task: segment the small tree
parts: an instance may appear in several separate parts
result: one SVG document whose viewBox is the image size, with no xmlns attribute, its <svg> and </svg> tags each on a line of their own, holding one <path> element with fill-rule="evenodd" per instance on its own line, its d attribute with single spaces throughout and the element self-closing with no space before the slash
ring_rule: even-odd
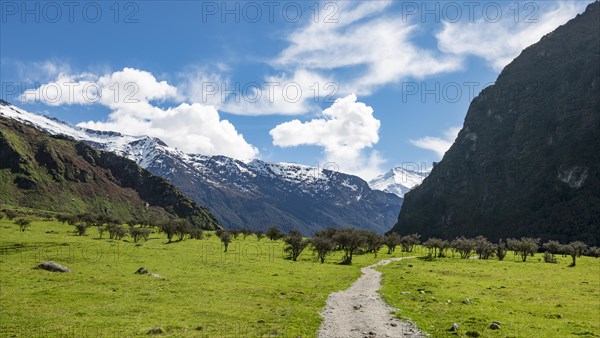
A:
<svg viewBox="0 0 600 338">
<path fill-rule="evenodd" d="M 99 238 L 102 239 L 103 235 L 106 230 L 107 229 L 103 226 L 101 226 L 97 227 L 97 229 L 99 234 Z"/>
<path fill-rule="evenodd" d="M 190 222 L 185 219 L 181 219 L 175 222 L 175 233 L 176 233 L 178 237 L 178 241 L 182 241 L 184 240 L 186 235 L 189 235 L 192 230 L 192 226 Z"/>
<path fill-rule="evenodd" d="M 448 241 L 437 238 L 430 238 L 425 242 L 423 244 L 429 251 L 428 256 L 431 257 L 445 257 L 445 252 L 449 247 L 450 249 L 450 244 Z"/>
<path fill-rule="evenodd" d="M 418 234 L 410 234 L 412 235 L 402 236 L 400 240 L 400 244 L 403 252 L 409 252 L 409 253 L 413 251 L 414 247 L 420 244 L 420 235 Z"/>
<path fill-rule="evenodd" d="M 451 242 L 451 246 L 455 251 L 459 253 L 461 258 L 465 259 L 469 258 L 473 250 L 475 250 L 475 243 L 472 239 L 468 239 L 463 236 L 459 237 L 458 237 Z"/>
<path fill-rule="evenodd" d="M 343 250 L 344 254 L 342 260 L 342 264 L 348 265 L 352 264 L 352 259 L 354 252 L 364 245 L 365 241 L 365 238 L 361 232 L 355 229 L 351 228 L 338 230 L 333 237 L 333 239 L 337 246 Z"/>
<path fill-rule="evenodd" d="M 14 218 L 18 216 L 18 212 L 14 211 L 16 210 L 6 209 L 4 212 L 6 216 L 9 220 L 13 220 Z"/>
<path fill-rule="evenodd" d="M 84 221 L 80 221 L 74 225 L 76 233 L 79 235 L 77 236 L 85 236 L 86 234 L 87 229 L 89 228 L 89 224 L 88 223 Z"/>
<path fill-rule="evenodd" d="M 150 231 L 149 229 L 144 228 L 140 228 L 130 227 L 129 232 L 133 239 L 136 243 L 142 238 L 147 241 L 149 237 Z"/>
<path fill-rule="evenodd" d="M 296 230 L 293 230 L 286 236 L 284 240 L 287 246 L 284 248 L 284 252 L 288 253 L 293 261 L 297 261 L 297 258 L 309 243 L 309 241 L 303 238 L 300 232 Z"/>
<path fill-rule="evenodd" d="M 168 242 L 166 243 L 171 243 L 173 238 L 177 232 L 177 227 L 175 223 L 171 221 L 167 221 L 159 226 L 160 230 L 160 231 L 164 233 L 166 235 Z"/>
<path fill-rule="evenodd" d="M 115 224 L 109 224 L 106 226 L 106 230 L 108 231 L 110 240 L 111 239 L 119 240 L 122 239 L 127 233 L 127 231 L 122 226 Z"/>
<path fill-rule="evenodd" d="M 392 254 L 395 250 L 396 246 L 400 244 L 401 237 L 396 233 L 390 233 L 386 235 L 385 235 L 383 239 L 383 243 L 387 246 L 388 250 L 388 254 Z"/>
<path fill-rule="evenodd" d="M 374 253 L 375 257 L 377 257 L 377 254 L 383 245 L 383 241 L 381 237 L 375 233 L 370 231 L 362 231 L 362 233 L 365 239 L 365 251 L 370 253 Z"/>
<path fill-rule="evenodd" d="M 323 263 L 328 255 L 329 255 L 333 252 L 335 248 L 335 244 L 332 239 L 325 237 L 320 237 L 314 236 L 310 241 L 313 252 L 317 254 L 318 259 Z"/>
<path fill-rule="evenodd" d="M 266 235 L 269 239 L 273 241 L 278 240 L 284 237 L 285 236 L 283 232 L 281 231 L 279 227 L 274 226 L 267 229 Z"/>
<path fill-rule="evenodd" d="M 548 263 L 556 263 L 557 261 L 555 257 L 555 254 L 559 253 L 561 250 L 562 246 L 558 241 L 550 240 L 542 245 L 542 246 L 545 251 L 544 257 L 544 261 Z"/>
<path fill-rule="evenodd" d="M 516 255 L 520 255 L 524 263 L 528 256 L 534 256 L 538 249 L 540 240 L 538 237 L 537 239 L 531 238 L 523 237 L 519 240 L 510 238 L 507 241 L 508 248 L 514 251 Z"/>
<path fill-rule="evenodd" d="M 576 258 L 581 256 L 586 250 L 588 246 L 584 243 L 580 241 L 576 241 L 570 243 L 564 247 L 565 252 L 566 252 L 570 255 L 572 259 L 572 263 L 573 264 L 569 265 L 573 267 L 576 266 Z"/>
<path fill-rule="evenodd" d="M 228 248 L 228 244 L 229 245 L 231 241 L 231 237 L 229 233 L 227 232 L 222 232 L 219 237 L 224 246 L 224 252 L 227 252 Z"/>
<path fill-rule="evenodd" d="M 15 220 L 14 218 L 14 223 L 19 226 L 19 228 L 20 232 L 24 232 L 30 225 L 32 221 L 30 219 L 22 218 L 16 218 Z"/>
<path fill-rule="evenodd" d="M 598 247 L 592 247 L 587 249 L 586 255 L 597 258 L 600 257 L 600 248 Z"/>
<path fill-rule="evenodd" d="M 482 236 L 478 236 L 474 241 L 475 245 L 475 251 L 479 257 L 479 259 L 483 259 L 487 260 L 492 255 L 496 252 L 496 246 L 490 242 L 486 238 Z"/>
<path fill-rule="evenodd" d="M 507 244 L 500 240 L 496 248 L 496 255 L 498 259 L 498 260 L 503 261 L 507 253 Z"/>
<path fill-rule="evenodd" d="M 193 227 L 189 230 L 189 234 L 192 239 L 195 239 L 200 240 L 204 238 L 204 233 L 202 229 L 194 227 Z"/>
</svg>

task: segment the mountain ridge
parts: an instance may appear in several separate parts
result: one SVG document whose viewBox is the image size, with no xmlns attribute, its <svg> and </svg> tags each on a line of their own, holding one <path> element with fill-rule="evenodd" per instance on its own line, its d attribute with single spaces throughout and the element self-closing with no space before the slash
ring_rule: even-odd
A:
<svg viewBox="0 0 600 338">
<path fill-rule="evenodd" d="M 172 218 L 184 218 L 194 225 L 206 229 L 214 229 L 220 227 L 216 219 L 205 209 L 186 197 L 170 183 L 139 167 L 135 162 L 111 153 L 97 150 L 86 144 L 63 136 L 49 134 L 15 120 L 0 116 L 0 171 L 2 191 L 0 201 L 5 204 L 68 213 L 76 213 L 89 212 L 100 215 L 107 215 L 119 218 L 124 221 L 134 218 L 145 218 L 157 221 Z"/>
<path fill-rule="evenodd" d="M 186 154 L 170 147 L 159 139 L 146 136 L 130 136 L 115 132 L 104 132 L 75 127 L 63 122 L 28 112 L 8 103 L 0 103 L 0 115 L 25 122 L 50 133 L 65 135 L 86 143 L 97 149 L 112 152 L 130 159 L 154 174 L 170 181 L 186 195 L 210 210 L 225 227 L 232 228 L 248 227 L 255 230 L 266 230 L 269 226 L 278 225 L 284 230 L 296 229 L 307 235 L 328 227 L 343 227 L 352 226 L 384 233 L 394 223 L 403 200 L 396 195 L 371 189 L 367 182 L 358 177 L 329 170 L 291 163 L 270 163 L 259 160 L 243 161 L 219 155 Z"/>
<path fill-rule="evenodd" d="M 592 245 L 600 244 L 600 107 L 600 1 L 588 5 L 587 10 L 524 50 L 516 59 L 503 69 L 495 84 L 483 90 L 470 104 L 463 127 L 454 143 L 420 186 L 407 194 L 397 222 L 392 231 L 403 233 L 419 232 L 425 237 L 486 236 L 493 240 L 505 237 L 532 236 L 563 241 L 580 240 Z"/>
</svg>

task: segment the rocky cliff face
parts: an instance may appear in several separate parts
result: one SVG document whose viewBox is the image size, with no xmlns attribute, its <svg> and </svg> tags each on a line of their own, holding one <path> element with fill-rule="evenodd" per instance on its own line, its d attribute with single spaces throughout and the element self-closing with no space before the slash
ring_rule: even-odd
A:
<svg viewBox="0 0 600 338">
<path fill-rule="evenodd" d="M 53 136 L 11 119 L 0 117 L 0 202 L 13 205 L 60 212 L 75 213 L 89 212 L 102 215 L 110 215 L 126 221 L 134 217 L 155 220 L 177 217 L 187 219 L 194 225 L 207 229 L 213 229 L 220 226 L 214 217 L 205 209 L 186 197 L 169 182 L 139 167 L 135 162 L 111 153 L 99 151 L 84 143 L 78 142 L 63 136 Z"/>
<path fill-rule="evenodd" d="M 482 234 L 494 239 L 527 235 L 563 241 L 581 240 L 597 246 L 600 242 L 600 2 L 589 4 L 587 10 L 525 50 L 501 72 L 495 84 L 485 89 L 471 103 L 462 129 L 456 141 L 422 184 L 407 194 L 397 223 L 392 230 L 401 233 L 419 232 L 426 237 L 434 236 L 448 238 L 460 235 L 472 236 Z"/>
</svg>

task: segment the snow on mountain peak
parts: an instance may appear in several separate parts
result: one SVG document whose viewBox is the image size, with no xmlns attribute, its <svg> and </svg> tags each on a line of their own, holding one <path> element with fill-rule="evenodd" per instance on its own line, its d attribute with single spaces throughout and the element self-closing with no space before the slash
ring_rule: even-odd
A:
<svg viewBox="0 0 600 338">
<path fill-rule="evenodd" d="M 405 165 L 396 167 L 393 168 L 384 174 L 377 177 L 369 182 L 370 189 L 385 191 L 396 195 L 403 198 L 406 193 L 421 183 L 429 174 L 431 169 L 424 164 L 418 165 L 414 163 L 410 163 Z"/>
</svg>

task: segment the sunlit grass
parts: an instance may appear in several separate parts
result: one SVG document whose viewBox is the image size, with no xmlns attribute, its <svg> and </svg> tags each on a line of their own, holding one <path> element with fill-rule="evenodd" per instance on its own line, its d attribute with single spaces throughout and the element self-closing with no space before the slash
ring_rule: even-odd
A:
<svg viewBox="0 0 600 338">
<path fill-rule="evenodd" d="M 447 330 L 455 323 L 459 324 L 458 336 L 465 337 L 478 335 L 485 337 L 600 337 L 600 260 L 596 258 L 582 257 L 578 259 L 576 267 L 567 267 L 572 262 L 570 257 L 560 257 L 557 264 L 543 263 L 541 253 L 523 263 L 510 252 L 505 261 L 450 258 L 432 260 L 418 259 L 411 260 L 412 267 L 408 267 L 408 262 L 396 263 L 378 269 L 384 273 L 382 293 L 386 301 L 399 309 L 397 315 L 402 318 L 412 318 L 420 328 L 436 337 L 457 336 Z M 488 327 L 494 320 L 501 323 L 501 330 L 492 330 Z"/>
</svg>

